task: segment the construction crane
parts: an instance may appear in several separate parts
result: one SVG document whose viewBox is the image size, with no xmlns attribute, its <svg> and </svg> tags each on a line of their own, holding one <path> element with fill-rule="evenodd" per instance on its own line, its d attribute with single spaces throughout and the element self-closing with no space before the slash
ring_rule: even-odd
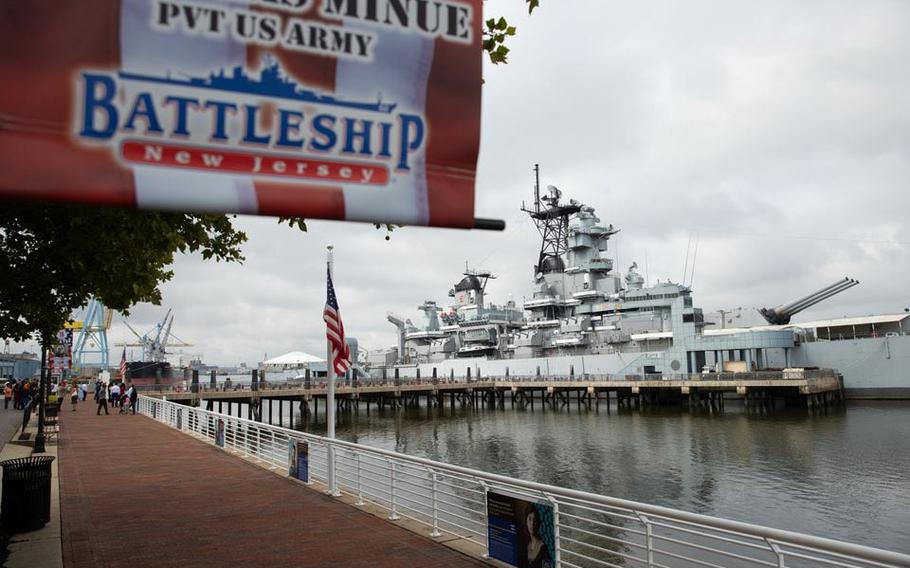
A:
<svg viewBox="0 0 910 568">
<path fill-rule="evenodd" d="M 117 346 L 132 347 L 140 347 L 142 351 L 142 361 L 155 362 L 166 362 L 167 348 L 171 346 L 188 347 L 192 345 L 179 339 L 171 332 L 174 316 L 170 308 L 163 319 L 156 324 L 154 328 L 145 333 L 141 334 L 126 321 L 124 323 L 137 339 L 137 342 L 129 343 L 118 343 Z"/>
<path fill-rule="evenodd" d="M 64 325 L 65 329 L 79 332 L 73 347 L 73 354 L 75 366 L 80 370 L 88 365 L 99 365 L 101 369 L 106 369 L 109 364 L 109 353 L 107 335 L 107 331 L 110 327 L 113 312 L 104 306 L 102 302 L 93 296 L 87 305 L 84 319 L 70 322 Z M 91 355 L 97 356 L 100 361 L 87 362 Z"/>
</svg>

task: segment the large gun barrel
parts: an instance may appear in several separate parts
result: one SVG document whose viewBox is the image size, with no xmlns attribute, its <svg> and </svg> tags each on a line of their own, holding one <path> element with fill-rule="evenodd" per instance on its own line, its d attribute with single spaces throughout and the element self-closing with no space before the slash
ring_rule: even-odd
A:
<svg viewBox="0 0 910 568">
<path fill-rule="evenodd" d="M 769 324 L 776 325 L 784 325 L 789 324 L 792 316 L 824 300 L 842 292 L 859 284 L 859 281 L 846 277 L 844 279 L 788 304 L 779 306 L 775 308 L 762 308 L 759 311 Z"/>
<path fill-rule="evenodd" d="M 837 286 L 824 292 L 821 292 L 813 296 L 812 298 L 801 303 L 795 307 L 794 307 L 787 311 L 792 315 L 810 307 L 824 300 L 842 292 L 860 283 L 856 280 L 848 279 Z"/>
<path fill-rule="evenodd" d="M 792 310 L 797 310 L 803 304 L 833 289 L 839 288 L 851 280 L 847 277 L 845 278 L 796 300 L 788 304 L 777 307 L 773 309 L 779 313 L 789 312 Z"/>
</svg>

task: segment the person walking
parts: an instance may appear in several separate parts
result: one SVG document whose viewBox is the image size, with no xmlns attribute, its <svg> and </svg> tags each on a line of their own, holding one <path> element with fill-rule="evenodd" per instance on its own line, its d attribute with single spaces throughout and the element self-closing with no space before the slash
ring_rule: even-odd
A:
<svg viewBox="0 0 910 568">
<path fill-rule="evenodd" d="M 120 397 L 120 388 L 119 384 L 115 383 L 110 388 L 110 396 L 112 407 L 116 408 L 118 405 Z"/>
<path fill-rule="evenodd" d="M 24 409 L 29 405 L 31 393 L 30 384 L 29 382 L 25 382 L 22 387 L 22 390 L 20 398 L 21 404 L 21 408 Z"/>
<path fill-rule="evenodd" d="M 131 384 L 127 392 L 127 395 L 130 402 L 129 407 L 131 414 L 136 415 L 136 410 L 138 395 L 135 385 Z"/>
<path fill-rule="evenodd" d="M 8 410 L 9 402 L 13 395 L 13 390 L 9 383 L 6 383 L 4 387 L 4 401 L 5 405 L 4 408 Z"/>
<path fill-rule="evenodd" d="M 97 410 L 96 415 L 100 415 L 102 407 L 104 408 L 105 415 L 109 415 L 107 400 L 107 395 L 105 385 L 100 379 L 96 384 L 95 395 L 95 400 L 97 404 Z"/>
<path fill-rule="evenodd" d="M 70 385 L 70 395 L 72 407 L 72 411 L 76 411 L 76 407 L 78 399 L 79 392 L 78 387 L 75 382 Z"/>
</svg>

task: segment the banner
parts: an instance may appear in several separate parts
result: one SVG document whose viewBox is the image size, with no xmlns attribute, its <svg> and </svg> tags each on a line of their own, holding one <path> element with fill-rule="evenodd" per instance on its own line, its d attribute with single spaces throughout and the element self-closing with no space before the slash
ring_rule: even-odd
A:
<svg viewBox="0 0 910 568">
<path fill-rule="evenodd" d="M 291 439 L 289 442 L 289 476 L 293 478 L 309 484 L 308 451 L 308 442 Z"/>
<path fill-rule="evenodd" d="M 482 40 L 482 1 L 478 0 L 33 0 L 4 3 L 0 11 L 0 78 L 0 196 L 184 211 L 226 212 L 471 228 L 474 222 L 474 181 L 479 143 Z"/>
<path fill-rule="evenodd" d="M 551 505 L 493 492 L 487 492 L 488 533 L 489 557 L 520 568 L 550 568 L 555 565 L 555 536 L 553 522 L 553 509 Z"/>
</svg>

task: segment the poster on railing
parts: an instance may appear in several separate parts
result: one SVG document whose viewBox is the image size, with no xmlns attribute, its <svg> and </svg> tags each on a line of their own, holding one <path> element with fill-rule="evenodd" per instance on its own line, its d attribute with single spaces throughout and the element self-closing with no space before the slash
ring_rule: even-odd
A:
<svg viewBox="0 0 910 568">
<path fill-rule="evenodd" d="M 390 1 L 330 0 L 33 0 L 4 2 L 0 18 L 0 78 L 0 196 L 165 210 L 223 212 L 469 228 L 474 224 L 476 162 L 479 152 L 483 41 L 481 0 Z"/>
<path fill-rule="evenodd" d="M 289 476 L 293 478 L 309 484 L 308 449 L 308 442 L 293 439 L 289 441 Z"/>
<path fill-rule="evenodd" d="M 549 504 L 500 493 L 487 492 L 488 551 L 489 557 L 519 568 L 550 568 L 554 566 L 555 552 L 555 540 L 553 507 Z"/>
<path fill-rule="evenodd" d="M 223 447 L 225 446 L 225 424 L 223 419 L 218 419 L 215 438 L 215 442 L 216 446 Z"/>
</svg>

